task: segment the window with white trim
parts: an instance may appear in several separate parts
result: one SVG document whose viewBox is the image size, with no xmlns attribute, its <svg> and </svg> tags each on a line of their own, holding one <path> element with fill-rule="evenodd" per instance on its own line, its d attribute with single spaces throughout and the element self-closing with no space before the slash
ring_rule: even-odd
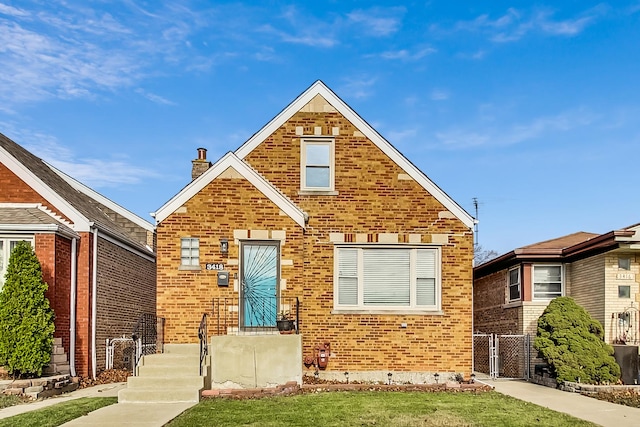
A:
<svg viewBox="0 0 640 427">
<path fill-rule="evenodd" d="M 0 291 L 4 285 L 5 281 L 5 276 L 11 252 L 19 241 L 26 241 L 33 247 L 33 241 L 32 237 L 0 237 Z"/>
<path fill-rule="evenodd" d="M 334 140 L 331 138 L 301 138 L 301 190 L 308 191 L 334 191 Z"/>
<path fill-rule="evenodd" d="M 551 299 L 562 296 L 564 291 L 563 282 L 563 270 L 561 265 L 533 265 L 533 299 Z"/>
<path fill-rule="evenodd" d="M 509 289 L 509 301 L 516 301 L 521 299 L 521 293 L 520 266 L 511 269 L 508 271 Z"/>
<path fill-rule="evenodd" d="M 335 291 L 334 308 L 339 309 L 360 309 L 403 310 L 407 309 L 426 310 L 440 310 L 440 265 L 439 248 L 361 247 L 335 247 Z"/>
<path fill-rule="evenodd" d="M 199 238 L 181 238 L 181 266 L 199 266 Z"/>
</svg>

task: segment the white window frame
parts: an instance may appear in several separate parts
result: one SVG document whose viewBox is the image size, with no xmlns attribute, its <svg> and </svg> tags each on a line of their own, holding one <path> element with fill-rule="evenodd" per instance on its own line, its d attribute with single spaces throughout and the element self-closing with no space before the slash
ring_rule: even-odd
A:
<svg viewBox="0 0 640 427">
<path fill-rule="evenodd" d="M 196 237 L 181 237 L 180 240 L 179 250 L 180 254 L 180 265 L 179 269 L 184 270 L 200 270 L 200 239 Z M 191 252 L 187 257 L 183 257 L 183 249 L 187 249 Z M 193 252 L 196 248 L 193 244 L 193 242 L 197 242 L 197 255 L 194 257 Z M 189 260 L 189 263 L 182 263 L 185 258 Z M 190 244 L 186 246 L 183 244 L 188 242 Z"/>
<path fill-rule="evenodd" d="M 508 301 L 511 302 L 520 301 L 522 298 L 522 285 L 521 270 L 520 265 L 509 269 L 507 273 L 507 289 L 508 295 L 507 293 Z M 517 287 L 518 291 L 518 298 L 511 298 L 511 291 L 512 287 Z M 517 271 L 517 282 L 512 284 L 511 280 L 511 274 L 513 271 Z"/>
<path fill-rule="evenodd" d="M 301 162 L 301 173 L 300 190 L 306 192 L 333 192 L 335 189 L 335 139 L 330 137 L 303 137 L 301 140 L 301 152 L 300 156 Z M 315 165 L 307 164 L 306 151 L 308 145 L 312 145 L 329 146 L 329 187 L 316 187 L 306 186 L 306 173 L 307 167 L 312 166 L 324 167 L 324 165 Z"/>
<path fill-rule="evenodd" d="M 531 282 L 532 300 L 550 300 L 560 296 L 565 296 L 565 287 L 564 266 L 561 264 L 533 264 L 531 272 Z M 550 294 L 547 296 L 539 296 L 540 294 L 537 295 L 535 289 L 536 282 L 535 281 L 535 269 L 543 267 L 560 267 L 560 282 L 561 288 L 560 295 Z"/>
<path fill-rule="evenodd" d="M 3 287 L 5 282 L 5 275 L 7 271 L 9 261 L 10 253 L 10 247 L 12 242 L 16 243 L 21 241 L 25 241 L 29 243 L 34 248 L 34 239 L 33 235 L 0 235 L 0 240 L 2 243 L 2 247 L 0 250 L 0 257 L 2 261 L 2 265 L 0 265 L 0 291 Z"/>
<path fill-rule="evenodd" d="M 391 312 L 402 313 L 424 312 L 432 313 L 441 311 L 442 284 L 441 279 L 441 250 L 440 246 L 392 245 L 340 245 L 334 245 L 334 312 L 387 313 Z M 364 251 L 378 249 L 392 249 L 410 251 L 410 305 L 385 306 L 365 305 L 364 300 Z M 357 304 L 350 305 L 346 304 L 339 304 L 339 252 L 346 249 L 358 251 L 357 266 Z M 434 252 L 435 272 L 435 305 L 417 305 L 417 276 L 416 263 L 418 250 L 426 250 Z"/>
</svg>

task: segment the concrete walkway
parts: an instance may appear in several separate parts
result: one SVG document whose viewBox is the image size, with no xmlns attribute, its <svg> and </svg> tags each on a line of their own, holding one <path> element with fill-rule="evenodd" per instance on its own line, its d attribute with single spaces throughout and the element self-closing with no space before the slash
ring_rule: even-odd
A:
<svg viewBox="0 0 640 427">
<path fill-rule="evenodd" d="M 503 379 L 487 380 L 482 379 L 482 382 L 494 387 L 497 392 L 545 407 L 558 412 L 566 413 L 580 419 L 586 420 L 605 427 L 617 427 L 636 426 L 640 425 L 640 409 L 611 403 L 574 393 L 567 392 L 539 385 L 521 380 L 507 380 Z"/>
<path fill-rule="evenodd" d="M 179 415 L 187 409 L 195 405 L 195 403 L 119 403 L 99 409 L 62 425 L 65 426 L 114 426 L 159 427 L 164 425 Z M 0 418 L 6 418 L 60 403 L 84 397 L 117 397 L 118 391 L 126 387 L 126 383 L 113 383 L 80 389 L 66 394 L 31 403 L 12 406 L 0 410 Z"/>
</svg>

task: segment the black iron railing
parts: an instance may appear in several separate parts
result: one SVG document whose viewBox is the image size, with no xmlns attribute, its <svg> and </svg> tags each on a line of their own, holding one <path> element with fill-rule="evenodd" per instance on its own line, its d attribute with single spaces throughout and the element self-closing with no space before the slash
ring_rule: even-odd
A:
<svg viewBox="0 0 640 427">
<path fill-rule="evenodd" d="M 275 334 L 279 333 L 277 326 L 278 320 L 287 319 L 293 321 L 293 330 L 295 334 L 300 334 L 300 302 L 298 297 L 277 298 L 273 297 L 264 297 L 245 299 L 237 297 L 226 297 L 224 298 L 214 298 L 213 303 L 213 320 L 216 324 L 215 335 L 226 335 Z"/>
<path fill-rule="evenodd" d="M 205 360 L 208 353 L 207 336 L 208 338 L 207 329 L 207 317 L 208 317 L 207 313 L 203 313 L 200 324 L 198 330 L 199 343 L 200 353 L 200 377 L 203 373 L 203 365 Z"/>
<path fill-rule="evenodd" d="M 158 318 L 154 313 L 144 313 L 139 318 L 132 332 L 132 339 L 136 346 L 134 366 L 134 373 L 136 372 L 135 367 L 137 367 L 142 356 L 157 353 L 159 344 L 162 345 L 158 339 L 158 332 L 157 328 L 159 320 L 163 322 L 164 318 Z"/>
</svg>

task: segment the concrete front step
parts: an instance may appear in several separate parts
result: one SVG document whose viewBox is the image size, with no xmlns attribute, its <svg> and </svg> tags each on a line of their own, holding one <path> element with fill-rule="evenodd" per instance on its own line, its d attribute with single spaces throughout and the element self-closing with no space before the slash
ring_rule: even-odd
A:
<svg viewBox="0 0 640 427">
<path fill-rule="evenodd" d="M 138 367 L 137 376 L 162 377 L 162 376 L 169 377 L 194 376 L 200 376 L 200 370 L 198 365 L 192 366 L 194 365 L 178 367 L 174 365 L 144 365 Z"/>
<path fill-rule="evenodd" d="M 143 366 L 174 366 L 178 367 L 187 366 L 199 366 L 200 362 L 199 356 L 180 354 L 165 354 L 154 354 L 143 356 L 140 364 Z"/>
<path fill-rule="evenodd" d="M 187 354 L 199 356 L 200 352 L 200 348 L 198 343 L 193 344 L 164 344 L 164 354 Z"/>
<path fill-rule="evenodd" d="M 199 402 L 202 388 L 191 388 L 187 389 L 167 387 L 163 389 L 149 388 L 122 389 L 118 393 L 118 403 L 137 403 L 178 402 Z"/>
<path fill-rule="evenodd" d="M 192 388 L 199 389 L 204 388 L 205 382 L 204 377 L 198 376 L 157 376 L 153 377 L 149 376 L 145 376 L 127 377 L 127 389 L 134 389 L 147 388 L 154 389 L 160 389 L 169 387 L 174 388 Z"/>
</svg>

